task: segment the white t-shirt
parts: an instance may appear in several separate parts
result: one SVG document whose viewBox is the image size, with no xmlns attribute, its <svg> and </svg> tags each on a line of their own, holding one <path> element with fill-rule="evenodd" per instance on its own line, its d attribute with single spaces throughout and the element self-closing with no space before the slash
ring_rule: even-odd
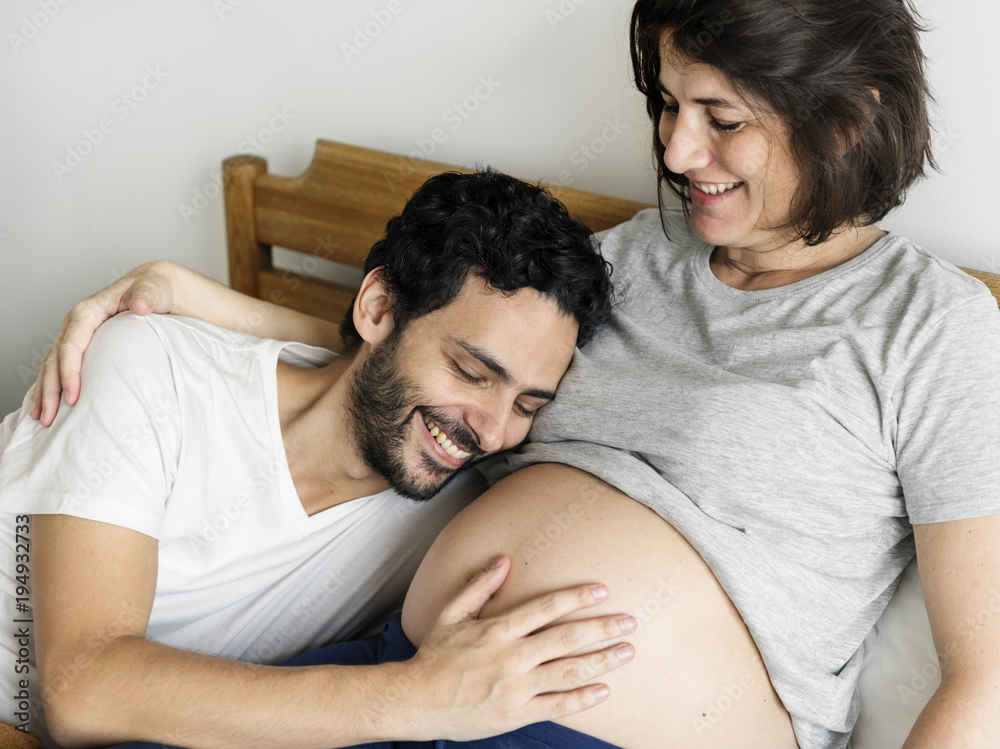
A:
<svg viewBox="0 0 1000 749">
<path fill-rule="evenodd" d="M 344 503 L 307 517 L 289 473 L 278 420 L 276 360 L 311 368 L 329 363 L 336 355 L 310 346 L 255 338 L 184 318 L 123 314 L 100 328 L 84 360 L 82 396 L 74 407 L 63 406 L 50 429 L 29 418 L 30 398 L 0 425 L 0 579 L 10 635 L 0 638 L 1 720 L 17 724 L 19 680 L 27 679 L 32 697 L 39 698 L 33 656 L 26 671 L 17 672 L 21 638 L 34 651 L 30 604 L 30 560 L 35 552 L 22 514 L 66 514 L 126 527 L 159 540 L 158 577 L 146 638 L 172 646 L 246 661 L 269 663 L 330 642 L 358 637 L 398 609 L 419 562 L 442 527 L 483 488 L 478 473 L 468 472 L 429 502 L 414 502 L 389 491 Z M 39 729 L 37 709 L 32 714 L 31 729 Z M 122 611 L 123 621 L 137 613 Z"/>
</svg>

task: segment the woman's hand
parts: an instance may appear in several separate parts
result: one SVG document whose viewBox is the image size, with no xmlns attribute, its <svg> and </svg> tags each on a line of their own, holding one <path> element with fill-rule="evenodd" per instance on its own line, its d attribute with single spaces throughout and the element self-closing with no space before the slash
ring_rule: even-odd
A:
<svg viewBox="0 0 1000 749">
<path fill-rule="evenodd" d="M 32 398 L 34 405 L 30 415 L 46 426 L 51 425 L 57 413 L 62 392 L 66 392 L 66 403 L 71 406 L 78 400 L 81 388 L 80 374 L 83 355 L 97 329 L 107 320 L 118 313 L 129 310 L 138 315 L 173 312 L 176 294 L 172 282 L 173 272 L 178 266 L 165 260 L 140 266 L 100 291 L 76 304 L 64 318 L 60 335 L 53 343 L 44 359 L 36 380 Z"/>
<path fill-rule="evenodd" d="M 64 319 L 61 332 L 44 359 L 34 387 L 32 416 L 46 426 L 51 425 L 58 411 L 61 393 L 65 391 L 68 406 L 76 403 L 82 387 L 80 377 L 83 355 L 97 329 L 110 317 L 127 310 L 139 315 L 154 313 L 183 315 L 260 337 L 300 342 L 337 351 L 342 347 L 337 323 L 312 317 L 294 310 L 242 294 L 173 262 L 157 261 L 140 266 L 102 290 L 78 303 Z"/>
<path fill-rule="evenodd" d="M 636 652 L 630 644 L 620 643 L 582 655 L 570 655 L 633 632 L 637 623 L 634 617 L 618 614 L 552 625 L 563 616 L 606 600 L 609 591 L 602 585 L 587 584 L 548 593 L 495 618 L 478 620 L 480 609 L 499 587 L 509 571 L 510 559 L 501 556 L 490 569 L 475 578 L 441 613 L 393 691 L 385 695 L 386 707 L 409 703 L 413 709 L 410 736 L 434 739 L 470 740 L 507 732 L 528 724 L 555 719 L 592 707 L 609 696 L 608 686 L 589 682 L 630 661 Z"/>
</svg>

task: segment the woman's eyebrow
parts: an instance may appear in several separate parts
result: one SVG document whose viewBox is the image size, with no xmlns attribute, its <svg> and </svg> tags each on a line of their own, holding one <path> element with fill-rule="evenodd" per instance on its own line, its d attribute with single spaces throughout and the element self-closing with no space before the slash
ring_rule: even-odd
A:
<svg viewBox="0 0 1000 749">
<path fill-rule="evenodd" d="M 708 107 L 712 107 L 729 110 L 741 110 L 741 106 L 726 99 L 712 98 L 698 98 L 693 100 L 696 104 Z M 657 81 L 656 88 L 663 94 L 675 98 L 665 87 L 661 82 Z"/>
</svg>

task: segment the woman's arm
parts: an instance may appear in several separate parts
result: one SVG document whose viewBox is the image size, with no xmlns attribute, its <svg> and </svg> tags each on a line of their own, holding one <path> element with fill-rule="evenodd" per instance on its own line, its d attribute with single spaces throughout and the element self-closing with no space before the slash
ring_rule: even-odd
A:
<svg viewBox="0 0 1000 749">
<path fill-rule="evenodd" d="M 225 328 L 247 332 L 260 337 L 292 340 L 339 351 L 341 343 L 336 324 L 307 315 L 242 294 L 175 263 L 167 261 L 157 261 L 140 266 L 102 290 L 78 303 L 64 318 L 62 330 L 43 361 L 33 393 L 34 406 L 31 415 L 45 426 L 50 426 L 58 410 L 61 393 L 65 391 L 67 404 L 72 405 L 77 401 L 81 389 L 80 370 L 83 355 L 98 327 L 110 317 L 127 310 L 139 315 L 154 313 L 183 315 L 203 320 Z"/>
<path fill-rule="evenodd" d="M 922 712 L 905 744 L 904 749 L 995 747 L 1000 731 L 1000 515 L 980 518 L 913 526 L 923 591 L 935 644 L 941 665 L 942 683 Z"/>
</svg>

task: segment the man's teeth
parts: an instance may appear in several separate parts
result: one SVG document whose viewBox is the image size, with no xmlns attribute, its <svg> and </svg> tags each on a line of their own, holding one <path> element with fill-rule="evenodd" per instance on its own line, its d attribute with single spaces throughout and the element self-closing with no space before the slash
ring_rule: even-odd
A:
<svg viewBox="0 0 1000 749">
<path fill-rule="evenodd" d="M 726 184 L 708 184 L 693 182 L 694 186 L 701 191 L 708 194 L 715 195 L 724 193 L 734 188 L 743 184 L 742 182 L 734 182 Z"/>
<path fill-rule="evenodd" d="M 465 459 L 471 456 L 471 453 L 458 449 L 442 430 L 428 417 L 424 416 L 422 417 L 430 433 L 448 454 L 459 459 Z"/>
</svg>

